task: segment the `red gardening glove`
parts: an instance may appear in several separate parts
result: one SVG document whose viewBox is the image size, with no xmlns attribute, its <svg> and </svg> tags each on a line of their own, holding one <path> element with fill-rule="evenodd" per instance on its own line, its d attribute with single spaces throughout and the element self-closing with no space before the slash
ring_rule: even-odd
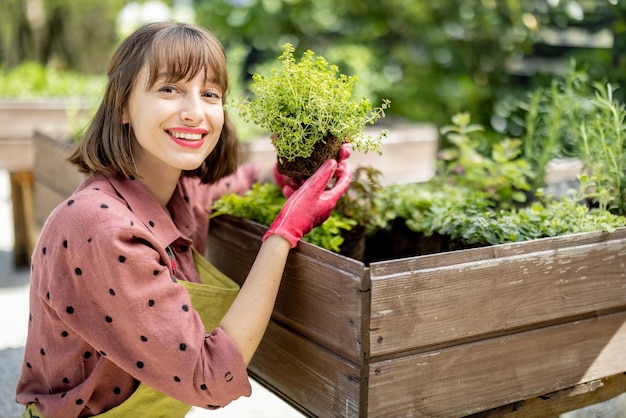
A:
<svg viewBox="0 0 626 418">
<path fill-rule="evenodd" d="M 291 193 L 280 212 L 263 237 L 263 241 L 273 234 L 281 235 L 291 243 L 291 248 L 294 248 L 303 236 L 328 218 L 340 197 L 344 194 L 351 182 L 351 170 L 347 161 L 338 162 L 333 159 L 329 159 L 308 179 L 296 190 Z M 330 188 L 326 188 L 333 177 L 337 178 L 335 184 Z"/>
<path fill-rule="evenodd" d="M 293 192 L 299 188 L 303 182 L 298 180 L 282 174 L 278 172 L 278 167 L 276 163 L 273 168 L 273 172 L 276 183 L 281 187 L 283 195 L 287 198 L 289 198 Z M 350 143 L 344 143 L 340 148 L 337 159 L 339 163 L 349 158 L 352 152 L 352 147 Z"/>
</svg>

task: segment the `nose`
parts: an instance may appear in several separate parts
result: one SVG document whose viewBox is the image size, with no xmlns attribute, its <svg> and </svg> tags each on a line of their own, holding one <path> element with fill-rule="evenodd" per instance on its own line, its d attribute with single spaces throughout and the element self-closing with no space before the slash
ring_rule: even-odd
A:
<svg viewBox="0 0 626 418">
<path fill-rule="evenodd" d="M 195 95 L 187 95 L 184 100 L 182 108 L 180 113 L 181 117 L 185 122 L 195 124 L 200 122 L 204 119 L 204 115 L 201 98 Z"/>
</svg>

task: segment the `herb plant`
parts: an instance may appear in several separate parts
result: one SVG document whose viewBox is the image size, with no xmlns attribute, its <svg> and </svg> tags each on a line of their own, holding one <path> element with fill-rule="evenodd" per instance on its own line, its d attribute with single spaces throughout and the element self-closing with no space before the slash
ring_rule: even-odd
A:
<svg viewBox="0 0 626 418">
<path fill-rule="evenodd" d="M 373 124 L 385 115 L 384 111 L 390 104 L 389 100 L 383 100 L 381 107 L 374 108 L 366 97 L 356 97 L 353 93 L 358 77 L 340 74 L 337 66 L 329 64 L 324 57 L 317 56 L 310 50 L 306 51 L 298 63 L 294 56 L 294 47 L 287 42 L 280 57 L 281 67 L 273 70 L 269 77 L 255 73 L 250 88 L 256 97 L 252 99 L 241 98 L 233 103 L 233 107 L 237 108 L 240 116 L 244 121 L 254 123 L 268 130 L 272 135 L 272 140 L 279 159 L 293 160 L 298 157 L 308 158 L 312 154 L 315 144 L 321 141 L 325 142 L 331 137 L 351 143 L 355 149 L 365 152 L 371 151 L 381 153 L 382 138 L 387 135 L 385 130 L 377 136 L 364 135 L 363 131 L 367 124 Z"/>
<path fill-rule="evenodd" d="M 442 181 L 449 182 L 491 194 L 499 206 L 507 206 L 514 202 L 518 204 L 526 202 L 526 194 L 530 189 L 529 179 L 532 175 L 529 163 L 525 159 L 520 158 L 522 142 L 517 139 L 506 138 L 500 142 L 493 145 L 490 156 L 483 155 L 478 149 L 481 142 L 484 138 L 476 135 L 484 130 L 481 125 L 470 123 L 471 116 L 467 113 L 460 113 L 452 117 L 452 125 L 441 127 L 441 132 L 455 146 L 444 150 L 440 153 L 442 169 L 440 175 Z"/>
<path fill-rule="evenodd" d="M 223 196 L 215 202 L 212 208 L 212 217 L 228 214 L 233 216 L 252 220 L 266 226 L 270 225 L 277 216 L 286 200 L 278 186 L 272 183 L 255 183 L 252 188 L 242 195 L 228 194 Z M 350 230 L 357 222 L 340 215 L 333 213 L 326 221 L 304 236 L 304 240 L 313 244 L 332 251 L 339 252 L 344 240 L 341 232 Z"/>
</svg>

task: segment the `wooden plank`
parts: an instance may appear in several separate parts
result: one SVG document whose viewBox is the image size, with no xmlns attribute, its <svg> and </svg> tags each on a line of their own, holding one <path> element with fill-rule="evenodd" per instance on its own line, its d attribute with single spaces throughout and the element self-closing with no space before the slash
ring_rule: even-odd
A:
<svg viewBox="0 0 626 418">
<path fill-rule="evenodd" d="M 265 386 L 269 387 L 274 393 L 308 416 L 329 417 L 361 417 L 363 397 L 361 386 L 363 379 L 362 370 L 352 363 L 273 321 L 272 321 L 249 367 L 251 374 Z"/>
<path fill-rule="evenodd" d="M 33 221 L 35 226 L 40 229 L 43 225 L 50 214 L 61 202 L 69 196 L 69 195 L 62 194 L 52 189 L 42 182 L 35 181 L 33 189 Z"/>
<path fill-rule="evenodd" d="M 603 239 L 592 243 L 554 249 L 546 246 L 541 251 L 462 263 L 436 268 L 421 268 L 415 263 L 412 270 L 384 271 L 388 275 L 378 276 L 384 270 L 371 268 L 372 281 L 371 356 L 375 357 L 408 351 L 461 339 L 477 339 L 521 328 L 541 326 L 548 322 L 563 322 L 564 318 L 592 316 L 599 311 L 615 310 L 626 305 L 626 270 L 623 265 L 626 252 L 626 241 L 623 228 L 614 237 L 610 234 L 595 235 Z"/>
<path fill-rule="evenodd" d="M 34 171 L 36 183 L 42 183 L 65 198 L 71 195 L 85 178 L 85 174 L 79 172 L 77 168 L 66 161 L 73 146 L 72 142 L 66 141 L 60 141 L 43 134 L 36 133 L 34 138 L 35 154 L 35 164 Z"/>
<path fill-rule="evenodd" d="M 534 418 L 538 417 L 547 418 L 557 418 L 564 413 L 577 410 L 608 401 L 626 392 L 626 374 L 623 373 L 584 383 L 534 398 L 468 416 L 467 418 Z"/>
<path fill-rule="evenodd" d="M 362 276 L 367 272 L 364 265 L 358 261 L 343 257 L 301 241 L 289 256 L 273 315 L 275 320 L 358 364 L 368 350 L 367 337 L 363 334 L 367 327 L 362 321 L 369 318 L 369 281 Z M 211 220 L 210 231 L 208 242 L 208 258 L 215 266 L 241 284 L 245 279 L 261 243 L 261 236 L 266 229 L 249 221 L 228 216 L 221 216 Z"/>
<path fill-rule="evenodd" d="M 4 138 L 0 137 L 0 168 L 5 169 L 11 172 L 28 172 L 32 171 L 34 164 L 34 145 L 31 137 L 17 138 Z"/>
<path fill-rule="evenodd" d="M 14 264 L 18 267 L 29 267 L 31 257 L 37 237 L 36 229 L 33 223 L 33 208 L 32 199 L 33 177 L 32 173 L 28 172 L 10 172 L 10 179 L 14 232 Z"/>
<path fill-rule="evenodd" d="M 626 226 L 610 233 L 601 231 L 571 234 L 555 237 L 503 244 L 463 250 L 459 250 L 441 253 L 371 263 L 372 276 L 390 276 L 402 272 L 449 266 L 477 261 L 508 257 L 544 251 L 549 249 L 554 250 L 576 246 L 603 242 L 613 240 L 626 238 Z"/>
<path fill-rule="evenodd" d="M 626 311 L 598 317 L 480 341 L 395 359 L 371 363 L 369 375 L 369 416 L 455 417 L 471 414 L 535 397 L 579 384 L 626 372 Z"/>
</svg>

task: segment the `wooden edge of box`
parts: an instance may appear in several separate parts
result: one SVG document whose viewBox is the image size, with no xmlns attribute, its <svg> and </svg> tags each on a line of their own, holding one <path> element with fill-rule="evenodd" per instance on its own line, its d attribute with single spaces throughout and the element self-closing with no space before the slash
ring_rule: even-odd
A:
<svg viewBox="0 0 626 418">
<path fill-rule="evenodd" d="M 370 364 L 369 395 L 369 415 L 374 416 L 419 416 L 438 417 L 463 416 L 545 394 L 626 371 L 626 311 L 594 318 L 481 341 Z"/>
<path fill-rule="evenodd" d="M 602 240 L 583 240 L 567 241 L 578 245 L 568 247 L 552 248 L 547 241 L 543 250 L 492 259 L 452 264 L 438 268 L 418 268 L 416 263 L 411 271 L 407 266 L 394 275 L 376 276 L 380 270 L 371 269 L 372 292 L 371 327 L 373 331 L 370 337 L 371 355 L 375 357 L 414 350 L 431 345 L 450 343 L 467 339 L 474 340 L 514 332 L 518 329 L 540 327 L 548 324 L 594 316 L 599 312 L 622 310 L 626 305 L 626 272 L 623 268 L 622 254 L 626 251 L 626 239 L 607 239 L 611 233 Z M 452 260 L 455 254 L 448 254 Z"/>
<path fill-rule="evenodd" d="M 366 410 L 366 387 L 367 371 L 338 355 L 288 329 L 283 327 L 275 321 L 271 321 L 264 337 L 248 368 L 252 376 L 278 396 L 307 416 L 332 416 L 357 417 L 361 411 Z"/>
<path fill-rule="evenodd" d="M 369 312 L 369 277 L 363 263 L 344 257 L 339 257 L 335 254 L 301 241 L 289 256 L 274 310 L 273 318 L 285 326 L 320 344 L 358 364 L 368 353 L 369 345 L 365 332 L 368 328 Z M 244 281 L 261 244 L 261 237 L 267 228 L 247 220 L 225 215 L 216 217 L 211 220 L 207 257 L 216 267 L 241 285 Z"/>
</svg>

